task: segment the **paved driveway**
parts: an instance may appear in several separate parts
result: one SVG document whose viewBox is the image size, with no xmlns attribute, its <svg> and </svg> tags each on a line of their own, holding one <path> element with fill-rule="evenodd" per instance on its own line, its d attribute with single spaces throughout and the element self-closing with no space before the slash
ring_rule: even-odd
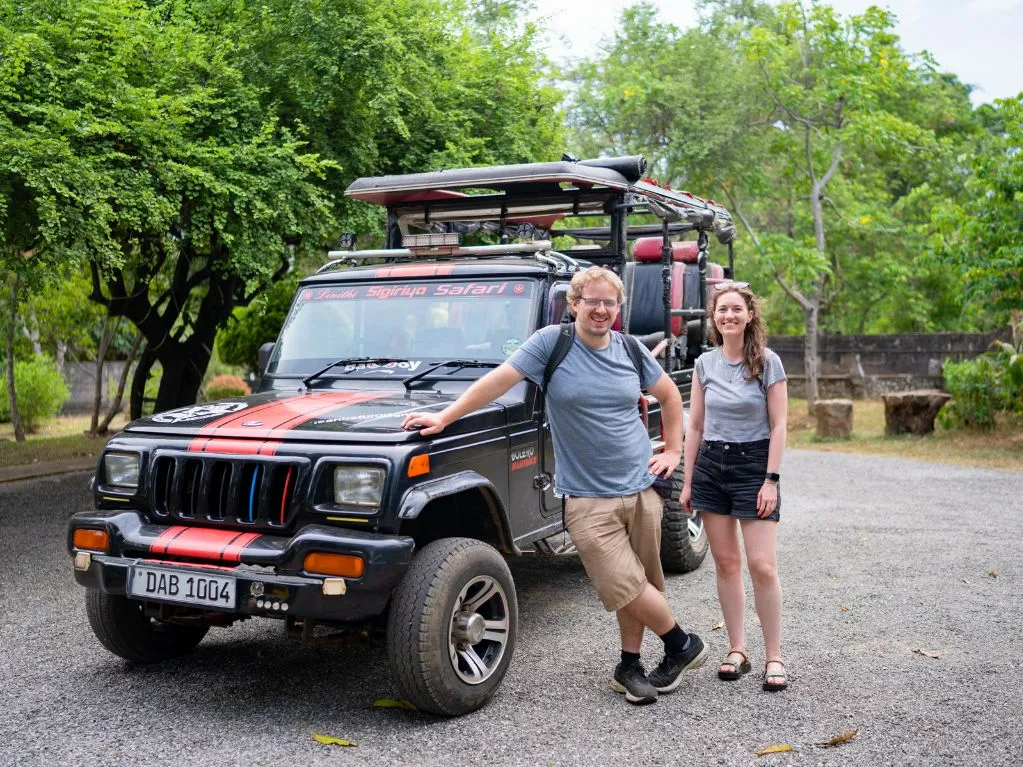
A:
<svg viewBox="0 0 1023 767">
<path fill-rule="evenodd" d="M 285 641 L 278 623 L 256 620 L 232 629 L 214 629 L 193 656 L 154 667 L 134 668 L 103 651 L 87 628 L 81 589 L 74 585 L 63 539 L 67 516 L 89 504 L 84 474 L 0 486 L 0 727 L 0 765 L 429 765 L 920 764 L 1016 764 L 1023 749 L 1023 619 L 1020 608 L 1023 473 L 977 470 L 882 458 L 790 451 L 784 468 L 780 566 L 785 594 L 786 651 L 791 677 L 790 691 L 775 696 L 761 692 L 753 675 L 731 685 L 719 682 L 709 664 L 675 693 L 646 708 L 633 708 L 609 690 L 608 678 L 619 649 L 614 624 L 600 608 L 576 559 L 523 560 L 512 563 L 520 599 L 521 633 L 512 668 L 499 694 L 488 708 L 457 720 L 442 720 L 400 710 L 372 708 L 372 700 L 392 695 L 383 646 L 359 642 L 339 648 L 306 648 Z M 709 640 L 715 660 L 727 649 L 714 596 L 713 569 L 709 560 L 699 572 L 669 579 L 669 599 L 687 626 Z M 314 731 L 357 741 L 355 748 L 325 747 L 312 740 Z M 813 745 L 854 728 L 860 732 L 849 744 L 828 750 Z M 792 744 L 796 752 L 756 758 L 753 751 L 774 743 Z M 660 642 L 647 640 L 646 657 L 655 662 Z M 763 661 L 756 630 L 751 645 L 755 664 Z"/>
</svg>

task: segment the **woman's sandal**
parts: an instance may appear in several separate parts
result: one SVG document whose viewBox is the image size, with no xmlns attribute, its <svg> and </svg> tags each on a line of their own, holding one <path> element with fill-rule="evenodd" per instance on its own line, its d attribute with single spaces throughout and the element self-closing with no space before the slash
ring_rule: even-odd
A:
<svg viewBox="0 0 1023 767">
<path fill-rule="evenodd" d="M 743 650 L 733 649 L 719 665 L 718 675 L 720 679 L 731 681 L 740 679 L 742 676 L 751 671 L 751 666 L 747 655 Z M 741 656 L 742 661 L 737 663 L 731 660 L 732 656 Z M 733 671 L 725 671 L 721 670 L 721 666 L 731 666 Z"/>
<path fill-rule="evenodd" d="M 785 672 L 785 664 L 780 660 L 770 660 L 765 663 L 765 668 L 763 682 L 762 686 L 765 691 L 775 692 L 787 689 L 787 675 Z M 780 672 L 767 672 L 767 666 L 772 663 L 779 664 L 783 670 Z M 783 680 L 780 682 L 773 682 L 770 680 L 779 678 Z"/>
</svg>

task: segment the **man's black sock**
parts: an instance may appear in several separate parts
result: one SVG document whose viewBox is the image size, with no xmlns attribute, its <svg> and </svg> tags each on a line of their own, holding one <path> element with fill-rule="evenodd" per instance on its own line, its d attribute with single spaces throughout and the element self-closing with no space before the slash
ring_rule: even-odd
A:
<svg viewBox="0 0 1023 767">
<path fill-rule="evenodd" d="M 623 667 L 628 666 L 640 661 L 640 654 L 638 653 L 628 652 L 623 650 L 621 653 L 621 659 Z"/>
<path fill-rule="evenodd" d="M 665 647 L 666 653 L 677 654 L 683 652 L 688 648 L 690 641 L 688 634 L 681 629 L 676 622 L 673 628 L 664 634 L 660 635 Z"/>
</svg>

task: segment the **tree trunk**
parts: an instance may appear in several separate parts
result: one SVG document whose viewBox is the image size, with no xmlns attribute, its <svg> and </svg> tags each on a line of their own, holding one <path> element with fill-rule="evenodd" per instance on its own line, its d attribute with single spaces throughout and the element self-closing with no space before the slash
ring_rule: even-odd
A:
<svg viewBox="0 0 1023 767">
<path fill-rule="evenodd" d="M 42 355 L 43 351 L 39 337 L 38 322 L 33 312 L 29 311 L 32 321 L 28 322 L 25 317 L 22 317 L 22 329 L 32 345 L 34 355 L 38 357 Z"/>
<path fill-rule="evenodd" d="M 810 306 L 804 309 L 805 330 L 804 335 L 804 365 L 808 414 L 813 415 L 815 402 L 819 399 L 819 356 L 818 335 L 819 301 L 813 301 Z"/>
<path fill-rule="evenodd" d="M 172 349 L 166 349 L 159 357 L 163 371 L 154 412 L 160 412 L 171 409 L 195 404 L 212 352 L 212 344 L 216 331 L 216 325 L 197 329 L 188 340 Z"/>
<path fill-rule="evenodd" d="M 142 417 L 146 385 L 153 366 L 157 360 L 148 344 L 141 355 L 132 380 L 129 404 L 130 419 L 134 420 Z"/>
<path fill-rule="evenodd" d="M 8 308 L 7 336 L 6 341 L 7 371 L 6 377 L 11 421 L 14 431 L 15 441 L 20 442 L 25 442 L 25 431 L 18 411 L 15 384 L 15 350 L 14 346 L 16 331 L 16 320 L 20 280 L 17 275 L 13 275 L 10 290 L 10 304 Z"/>
<path fill-rule="evenodd" d="M 138 333 L 130 350 L 119 379 L 115 396 L 105 417 L 98 427 L 97 435 L 106 435 L 110 424 L 115 416 L 120 412 L 123 396 L 130 370 L 143 341 L 144 337 L 142 333 Z"/>
<path fill-rule="evenodd" d="M 108 352 L 110 343 L 116 329 L 119 324 L 119 319 L 111 328 L 111 318 L 108 314 L 104 319 L 99 346 L 96 357 L 94 374 L 95 378 L 94 395 L 89 434 L 93 437 L 97 436 L 100 413 L 102 409 L 103 379 L 103 372 L 105 364 L 105 359 Z"/>
<path fill-rule="evenodd" d="M 63 376 L 65 373 L 65 365 L 68 346 L 66 341 L 61 340 L 57 340 L 55 345 L 56 356 L 55 361 L 57 368 Z"/>
</svg>

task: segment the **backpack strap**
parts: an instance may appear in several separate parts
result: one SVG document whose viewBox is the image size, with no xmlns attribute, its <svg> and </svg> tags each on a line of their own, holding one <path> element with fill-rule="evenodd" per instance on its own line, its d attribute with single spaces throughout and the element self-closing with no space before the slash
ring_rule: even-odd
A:
<svg viewBox="0 0 1023 767">
<path fill-rule="evenodd" d="M 642 381 L 643 363 L 643 356 L 639 340 L 634 335 L 623 333 L 619 333 L 623 338 L 627 349 L 631 358 L 641 384 Z"/>
<path fill-rule="evenodd" d="M 542 399 L 545 400 L 551 376 L 567 355 L 575 338 L 575 330 L 574 323 L 566 323 L 561 325 L 559 334 L 545 367 L 542 386 L 541 387 Z"/>
<path fill-rule="evenodd" d="M 559 334 L 545 367 L 541 391 L 545 400 L 551 377 L 555 371 L 567 355 L 575 338 L 575 328 L 574 323 L 566 323 L 561 326 Z M 613 331 L 618 335 L 622 337 L 638 377 L 642 380 L 643 364 L 643 355 L 639 340 L 633 335 Z"/>
</svg>

